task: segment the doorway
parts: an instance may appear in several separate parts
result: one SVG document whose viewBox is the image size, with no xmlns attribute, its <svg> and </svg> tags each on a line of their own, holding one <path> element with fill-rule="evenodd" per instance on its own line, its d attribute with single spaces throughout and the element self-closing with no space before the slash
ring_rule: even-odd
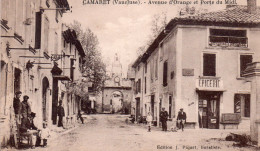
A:
<svg viewBox="0 0 260 151">
<path fill-rule="evenodd" d="M 15 68 L 14 73 L 14 93 L 15 93 L 21 90 L 21 70 L 17 68 Z"/>
<path fill-rule="evenodd" d="M 172 116 L 172 96 L 169 96 L 169 118 L 173 117 Z"/>
<path fill-rule="evenodd" d="M 47 121 L 47 116 L 48 118 L 47 113 L 47 103 L 48 101 L 47 92 L 49 88 L 49 82 L 47 78 L 45 76 L 42 81 L 42 107 L 43 117 L 43 121 Z"/>
<path fill-rule="evenodd" d="M 202 128 L 215 129 L 219 129 L 219 115 L 220 97 L 220 93 L 216 92 L 200 92 L 199 95 L 199 102 L 198 106 L 199 110 L 199 127 Z"/>
<path fill-rule="evenodd" d="M 155 119 L 154 116 L 154 103 L 155 105 L 154 99 L 154 95 L 152 95 L 151 98 L 151 114 L 153 118 L 154 119 Z"/>
<path fill-rule="evenodd" d="M 137 120 L 140 115 L 140 98 L 136 98 L 136 118 Z"/>
<path fill-rule="evenodd" d="M 57 114 L 58 98 L 59 91 L 58 86 L 58 80 L 54 78 L 53 79 L 53 85 L 52 100 L 52 120 L 54 125 L 56 125 L 57 121 Z"/>
</svg>

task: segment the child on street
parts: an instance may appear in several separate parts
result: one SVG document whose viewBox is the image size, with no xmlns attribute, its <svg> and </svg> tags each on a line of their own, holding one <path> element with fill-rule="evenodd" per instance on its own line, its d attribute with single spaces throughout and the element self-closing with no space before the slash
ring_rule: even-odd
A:
<svg viewBox="0 0 260 151">
<path fill-rule="evenodd" d="M 47 147 L 47 140 L 50 136 L 50 132 L 48 128 L 47 127 L 47 123 L 43 123 L 43 129 L 41 131 L 41 138 L 43 141 L 43 147 Z"/>
<path fill-rule="evenodd" d="M 148 112 L 147 119 L 148 128 L 148 132 L 151 132 L 151 127 L 153 119 L 153 118 L 150 112 Z"/>
</svg>

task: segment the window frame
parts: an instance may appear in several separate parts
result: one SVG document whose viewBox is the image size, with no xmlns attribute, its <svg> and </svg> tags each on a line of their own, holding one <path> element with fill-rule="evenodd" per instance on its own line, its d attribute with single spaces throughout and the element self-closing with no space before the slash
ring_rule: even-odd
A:
<svg viewBox="0 0 260 151">
<path fill-rule="evenodd" d="M 207 46 L 210 47 L 221 47 L 236 48 L 249 48 L 249 41 L 248 43 L 249 39 L 248 41 L 249 37 L 249 33 L 248 29 L 244 28 L 232 28 L 232 29 L 224 27 L 208 27 L 207 34 Z M 211 32 L 212 28 L 214 31 L 214 29 L 219 30 L 228 30 L 232 31 L 230 30 L 234 31 L 239 30 L 247 32 L 245 33 L 246 37 L 243 37 L 247 39 L 246 45 L 248 45 L 244 47 L 238 46 L 239 47 L 234 46 L 230 46 L 229 44 L 231 43 L 229 43 L 228 42 L 228 46 L 214 46 L 210 45 L 210 40 Z M 233 36 L 228 36 L 231 37 Z"/>
<path fill-rule="evenodd" d="M 163 64 L 163 81 L 162 79 L 163 83 L 162 82 L 163 87 L 169 86 L 168 85 L 168 71 L 169 69 L 168 64 L 168 60 L 165 60 Z M 165 68 L 165 63 L 167 65 L 166 67 L 166 71 Z"/>
<path fill-rule="evenodd" d="M 201 56 L 201 69 L 200 73 L 201 77 L 218 77 L 219 75 L 219 68 L 218 70 L 219 64 L 219 57 L 217 56 L 219 56 L 218 52 L 210 51 L 202 51 Z M 216 71 L 215 72 L 215 76 L 204 76 L 204 72 L 203 74 L 204 68 L 204 54 L 215 54 L 216 58 L 215 67 L 216 65 L 215 69 Z"/>
<path fill-rule="evenodd" d="M 234 113 L 240 114 L 242 116 L 240 117 L 246 118 L 250 118 L 250 109 L 251 103 L 250 105 L 249 103 L 249 108 L 248 107 L 247 109 L 249 109 L 249 111 L 247 114 L 246 111 L 246 103 L 247 101 L 250 103 L 250 99 L 250 93 L 235 93 L 234 96 Z M 235 107 L 236 96 L 240 96 L 239 97 L 240 104 L 239 102 L 240 108 L 240 112 L 235 112 L 236 106 Z M 242 104 L 241 96 L 244 96 L 244 101 Z M 246 100 L 248 99 L 249 99 L 249 100 Z"/>
<path fill-rule="evenodd" d="M 254 59 L 254 53 L 252 52 L 240 52 L 238 55 L 238 60 L 237 58 L 238 62 L 238 67 L 237 72 L 238 70 L 237 74 L 237 78 L 240 79 L 244 79 L 243 75 L 242 77 L 241 74 L 241 68 L 240 70 L 241 66 L 240 68 L 241 64 L 241 63 L 240 59 L 241 55 L 249 55 L 250 56 L 251 54 L 252 58 L 252 63 Z"/>
</svg>

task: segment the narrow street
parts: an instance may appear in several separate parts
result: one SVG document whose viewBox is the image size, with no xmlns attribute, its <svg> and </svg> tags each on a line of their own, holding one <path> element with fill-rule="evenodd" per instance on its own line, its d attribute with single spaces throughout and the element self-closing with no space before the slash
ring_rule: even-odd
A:
<svg viewBox="0 0 260 151">
<path fill-rule="evenodd" d="M 205 129 L 201 130 L 187 129 L 183 132 L 180 131 L 176 132 L 163 132 L 158 128 L 153 128 L 152 132 L 147 132 L 146 126 L 141 124 L 126 124 L 124 120 L 128 117 L 124 115 L 112 115 L 101 114 L 97 115 L 92 115 L 88 116 L 87 122 L 75 129 L 70 132 L 53 139 L 49 140 L 47 148 L 38 147 L 34 149 L 27 149 L 25 150 L 50 151 L 118 151 L 136 151 L 169 150 L 176 150 L 176 145 L 178 150 L 182 151 L 185 150 L 189 151 L 196 150 L 206 150 L 204 151 L 213 150 L 224 150 L 229 151 L 233 150 L 237 151 L 256 150 L 252 147 L 245 147 L 241 148 L 231 146 L 235 142 L 230 142 L 224 141 L 225 136 L 232 130 L 213 130 Z M 162 148 L 157 148 L 159 144 Z M 162 145 L 163 146 L 167 147 L 163 149 Z"/>
</svg>

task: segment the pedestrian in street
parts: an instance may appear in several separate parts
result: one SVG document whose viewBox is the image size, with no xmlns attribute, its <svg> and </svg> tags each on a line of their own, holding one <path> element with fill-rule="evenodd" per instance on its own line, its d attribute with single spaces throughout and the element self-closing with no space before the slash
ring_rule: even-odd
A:
<svg viewBox="0 0 260 151">
<path fill-rule="evenodd" d="M 77 120 L 80 119 L 82 123 L 83 125 L 84 123 L 84 118 L 83 120 L 81 112 L 82 111 L 78 110 Z"/>
<path fill-rule="evenodd" d="M 63 124 L 63 118 L 65 115 L 64 109 L 62 105 L 62 100 L 59 101 L 59 106 L 57 108 L 58 122 L 58 127 L 63 127 L 64 129 Z"/>
<path fill-rule="evenodd" d="M 177 120 L 179 124 L 180 128 L 180 130 L 181 128 L 183 132 L 184 130 L 184 125 L 186 122 L 186 117 L 187 119 L 186 114 L 183 110 L 183 109 L 182 107 L 178 113 Z"/>
<path fill-rule="evenodd" d="M 26 95 L 23 97 L 23 101 L 21 103 L 21 116 L 22 120 L 21 124 L 24 128 L 25 125 L 28 121 L 31 116 L 31 107 L 29 103 L 28 102 L 29 97 Z"/>
<path fill-rule="evenodd" d="M 147 119 L 148 128 L 148 132 L 151 132 L 151 129 L 153 118 L 150 112 L 148 112 L 147 118 L 146 121 Z"/>
<path fill-rule="evenodd" d="M 163 107 L 161 112 L 160 113 L 160 120 L 162 124 L 162 131 L 167 131 L 167 126 L 168 114 L 167 110 L 166 112 L 164 107 Z"/>
<path fill-rule="evenodd" d="M 35 140 L 38 140 L 39 136 L 39 132 L 40 130 L 34 125 L 34 121 L 33 121 L 36 115 L 36 113 L 32 112 L 31 113 L 29 118 L 28 116 L 26 123 L 24 120 L 25 124 L 24 122 L 20 128 L 20 132 L 28 136 L 29 138 L 29 144 L 31 148 L 35 148 L 35 146 L 38 146 L 38 142 Z"/>
<path fill-rule="evenodd" d="M 21 103 L 20 98 L 22 93 L 21 91 L 17 91 L 15 94 L 15 97 L 13 99 L 13 105 L 15 116 L 15 118 L 17 126 L 19 126 L 21 123 L 21 114 L 20 116 L 21 112 Z"/>
<path fill-rule="evenodd" d="M 43 129 L 41 131 L 41 136 L 40 134 L 42 141 L 43 139 L 43 147 L 47 147 L 47 141 L 50 136 L 50 131 L 47 126 L 47 124 L 45 121 L 43 124 Z"/>
</svg>

